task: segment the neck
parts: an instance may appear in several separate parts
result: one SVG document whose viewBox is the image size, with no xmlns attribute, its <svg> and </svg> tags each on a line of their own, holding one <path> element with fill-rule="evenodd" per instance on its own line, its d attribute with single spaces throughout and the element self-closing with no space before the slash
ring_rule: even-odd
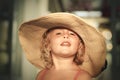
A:
<svg viewBox="0 0 120 80">
<path fill-rule="evenodd" d="M 53 68 L 57 70 L 65 70 L 66 69 L 67 70 L 77 68 L 77 66 L 73 61 L 74 57 L 60 57 L 52 56 L 53 58 L 53 64 L 54 62 Z"/>
</svg>

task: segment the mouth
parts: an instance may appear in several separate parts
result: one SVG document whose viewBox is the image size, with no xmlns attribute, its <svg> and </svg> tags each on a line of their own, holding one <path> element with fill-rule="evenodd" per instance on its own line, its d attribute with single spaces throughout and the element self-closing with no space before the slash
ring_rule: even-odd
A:
<svg viewBox="0 0 120 80">
<path fill-rule="evenodd" d="M 67 47 L 71 46 L 71 43 L 67 41 L 62 42 L 60 45 L 63 46 L 67 46 Z"/>
</svg>

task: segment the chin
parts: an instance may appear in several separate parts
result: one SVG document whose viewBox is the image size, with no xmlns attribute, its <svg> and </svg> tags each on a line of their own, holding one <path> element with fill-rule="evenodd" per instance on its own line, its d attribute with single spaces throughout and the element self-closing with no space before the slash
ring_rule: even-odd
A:
<svg viewBox="0 0 120 80">
<path fill-rule="evenodd" d="M 64 58 L 71 57 L 73 56 L 73 58 L 75 54 L 65 53 L 64 53 L 59 56 L 64 57 L 66 57 Z"/>
</svg>

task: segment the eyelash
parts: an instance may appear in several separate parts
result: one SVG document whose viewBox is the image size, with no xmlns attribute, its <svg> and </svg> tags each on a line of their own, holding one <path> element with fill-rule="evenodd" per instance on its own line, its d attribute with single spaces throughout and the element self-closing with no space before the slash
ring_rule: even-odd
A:
<svg viewBox="0 0 120 80">
<path fill-rule="evenodd" d="M 75 33 L 70 33 L 70 35 L 75 35 Z"/>
<path fill-rule="evenodd" d="M 75 33 L 70 32 L 69 34 L 75 36 L 76 36 Z M 58 35 L 62 34 L 63 33 L 59 32 L 57 33 L 55 34 Z"/>
<path fill-rule="evenodd" d="M 60 35 L 61 33 L 62 32 L 58 32 L 57 34 L 56 32 L 56 35 Z"/>
</svg>

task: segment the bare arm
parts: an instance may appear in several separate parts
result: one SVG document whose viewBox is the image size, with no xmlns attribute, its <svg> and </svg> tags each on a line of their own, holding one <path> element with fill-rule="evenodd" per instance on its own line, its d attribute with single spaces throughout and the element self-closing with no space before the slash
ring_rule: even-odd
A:
<svg viewBox="0 0 120 80">
<path fill-rule="evenodd" d="M 37 74 L 36 79 L 37 80 L 42 80 L 42 79 L 44 76 L 45 70 L 42 70 Z"/>
</svg>

